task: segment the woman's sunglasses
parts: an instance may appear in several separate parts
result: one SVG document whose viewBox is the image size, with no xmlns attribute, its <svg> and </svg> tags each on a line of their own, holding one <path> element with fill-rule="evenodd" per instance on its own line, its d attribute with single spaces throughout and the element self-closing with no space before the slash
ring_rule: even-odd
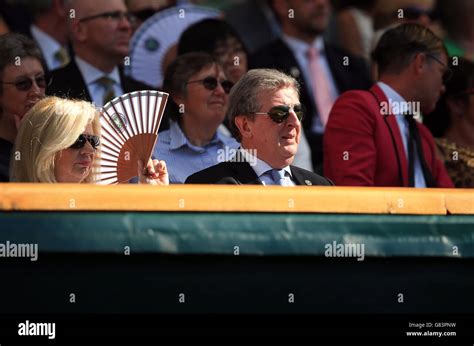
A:
<svg viewBox="0 0 474 346">
<path fill-rule="evenodd" d="M 32 88 L 33 84 L 34 81 L 38 87 L 42 89 L 45 89 L 47 85 L 47 81 L 45 76 L 43 75 L 41 76 L 35 77 L 34 79 L 30 78 L 22 78 L 14 82 L 2 82 L 3 84 L 7 84 L 14 85 L 18 91 L 28 91 Z"/>
<path fill-rule="evenodd" d="M 225 93 L 229 94 L 229 93 L 232 88 L 234 84 L 230 81 L 229 80 L 219 81 L 214 77 L 207 77 L 201 80 L 190 81 L 185 84 L 198 83 L 202 83 L 205 88 L 209 90 L 213 90 L 216 89 L 218 84 L 220 84 L 225 92 Z"/>
<path fill-rule="evenodd" d="M 88 142 L 89 142 L 95 151 L 99 147 L 100 143 L 100 140 L 98 136 L 92 135 L 80 134 L 78 138 L 70 147 L 72 149 L 80 149 L 84 147 L 87 141 Z"/>
<path fill-rule="evenodd" d="M 268 112 L 253 112 L 249 114 L 262 115 L 268 115 L 273 121 L 277 123 L 281 123 L 285 121 L 289 117 L 291 109 L 294 111 L 299 121 L 302 121 L 304 114 L 304 106 L 300 104 L 291 107 L 287 105 L 280 105 L 272 107 Z"/>
</svg>

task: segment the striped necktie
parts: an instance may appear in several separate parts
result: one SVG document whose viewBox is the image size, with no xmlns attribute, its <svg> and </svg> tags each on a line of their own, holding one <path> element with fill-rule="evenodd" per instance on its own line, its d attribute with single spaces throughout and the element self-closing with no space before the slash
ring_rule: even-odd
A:
<svg viewBox="0 0 474 346">
<path fill-rule="evenodd" d="M 63 67 L 67 65 L 70 61 L 70 57 L 68 51 L 63 47 L 62 47 L 54 54 L 54 58 L 60 63 L 60 67 Z"/>
<path fill-rule="evenodd" d="M 115 98 L 114 83 L 114 82 L 111 78 L 107 76 L 104 76 L 100 78 L 95 81 L 104 88 L 103 100 L 103 104 L 101 105 L 104 105 Z"/>
<path fill-rule="evenodd" d="M 286 177 L 286 171 L 283 169 L 279 170 L 277 169 L 273 169 L 269 171 L 275 183 L 275 185 L 286 186 L 287 186 L 286 180 L 285 175 Z"/>
</svg>

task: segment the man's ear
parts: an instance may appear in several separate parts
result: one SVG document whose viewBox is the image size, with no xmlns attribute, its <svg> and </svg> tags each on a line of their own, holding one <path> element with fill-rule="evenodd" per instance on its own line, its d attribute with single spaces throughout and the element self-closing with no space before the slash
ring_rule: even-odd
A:
<svg viewBox="0 0 474 346">
<path fill-rule="evenodd" d="M 71 37 L 73 37 L 75 41 L 82 42 L 86 41 L 87 37 L 87 26 L 82 24 L 79 20 L 75 19 L 69 19 L 73 21 L 72 22 L 70 26 L 71 33 Z"/>
<path fill-rule="evenodd" d="M 426 68 L 426 63 L 427 57 L 425 53 L 417 53 L 415 57 L 412 62 L 413 67 L 413 71 L 417 76 L 421 74 Z"/>
<path fill-rule="evenodd" d="M 253 136 L 253 121 L 246 116 L 244 115 L 238 115 L 234 119 L 236 127 L 237 127 L 243 139 L 244 138 L 252 138 Z"/>
</svg>

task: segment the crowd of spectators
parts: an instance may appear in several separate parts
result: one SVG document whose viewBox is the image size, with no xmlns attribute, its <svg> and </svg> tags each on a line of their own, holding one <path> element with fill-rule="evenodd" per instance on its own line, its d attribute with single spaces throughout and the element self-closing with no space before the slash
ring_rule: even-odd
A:
<svg viewBox="0 0 474 346">
<path fill-rule="evenodd" d="M 189 183 L 370 186 L 437 187 L 474 188 L 474 2 L 470 0 L 237 0 L 227 2 L 163 0 L 0 0 L 0 181 L 67 182 L 93 182 L 95 162 L 100 161 L 100 130 L 92 110 L 125 93 L 155 88 L 133 78 L 124 68 L 131 51 L 132 35 L 156 14 L 183 6 L 211 6 L 221 11 L 222 17 L 202 20 L 188 26 L 167 56 L 171 62 L 165 66 L 163 84 L 157 88 L 170 94 L 152 160 L 138 165 L 138 181 L 158 185 Z M 222 153 L 234 153 L 234 157 L 226 157 L 222 163 Z"/>
</svg>

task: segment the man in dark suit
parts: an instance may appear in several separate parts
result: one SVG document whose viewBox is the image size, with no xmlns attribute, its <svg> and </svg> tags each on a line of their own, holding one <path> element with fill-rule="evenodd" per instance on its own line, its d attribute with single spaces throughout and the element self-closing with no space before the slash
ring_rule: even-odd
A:
<svg viewBox="0 0 474 346">
<path fill-rule="evenodd" d="M 435 107 L 437 101 L 445 89 L 443 82 L 449 72 L 447 52 L 441 40 L 425 27 L 417 24 L 404 24 L 388 31 L 383 35 L 372 56 L 377 64 L 380 77 L 380 81 L 368 91 L 350 91 L 340 96 L 331 111 L 324 138 L 324 171 L 337 185 L 366 186 L 444 187 L 449 188 L 453 186 L 444 166 L 436 157 L 434 141 L 428 129 L 415 119 L 420 113 L 429 114 Z"/>
<path fill-rule="evenodd" d="M 328 25 L 330 13 L 330 5 L 329 0 L 314 0 L 310 1 L 289 0 L 285 1 L 274 1 L 273 6 L 282 26 L 283 36 L 279 39 L 265 46 L 249 58 L 249 68 L 274 68 L 290 74 L 298 80 L 302 86 L 301 91 L 301 101 L 307 109 L 307 116 L 302 124 L 311 148 L 314 169 L 318 172 L 322 172 L 322 139 L 328 115 L 333 103 L 339 94 L 349 89 L 369 89 L 371 82 L 368 67 L 362 58 L 353 56 L 341 49 L 332 46 L 323 40 L 322 36 Z"/>
<path fill-rule="evenodd" d="M 102 106 L 115 97 L 124 93 L 151 88 L 126 76 L 125 77 L 120 66 L 129 52 L 129 43 L 131 35 L 131 20 L 123 0 L 96 1 L 92 0 L 71 0 L 68 13 L 74 13 L 74 18 L 70 18 L 69 28 L 75 56 L 68 65 L 51 73 L 51 84 L 47 91 L 48 95 L 55 95 L 72 98 L 78 98 L 93 102 L 98 106 Z"/>
<path fill-rule="evenodd" d="M 48 72 L 63 67 L 69 63 L 71 54 L 68 37 L 67 26 L 67 19 L 68 15 L 64 4 L 64 0 L 44 0 L 40 2 L 29 2 L 25 4 L 27 10 L 31 13 L 33 20 L 28 34 L 36 41 L 43 54 L 45 69 Z"/>
<path fill-rule="evenodd" d="M 196 173 L 187 178 L 186 183 L 217 184 L 255 184 L 288 186 L 303 185 L 333 185 L 329 180 L 314 173 L 291 165 L 298 148 L 303 114 L 298 95 L 298 84 L 295 79 L 279 71 L 268 69 L 255 69 L 248 72 L 233 88 L 229 97 L 229 104 L 227 114 L 230 121 L 230 128 L 234 135 L 241 143 L 241 148 L 236 152 L 229 151 L 230 154 L 226 161 Z M 223 154 L 222 159 L 227 155 Z"/>
</svg>

